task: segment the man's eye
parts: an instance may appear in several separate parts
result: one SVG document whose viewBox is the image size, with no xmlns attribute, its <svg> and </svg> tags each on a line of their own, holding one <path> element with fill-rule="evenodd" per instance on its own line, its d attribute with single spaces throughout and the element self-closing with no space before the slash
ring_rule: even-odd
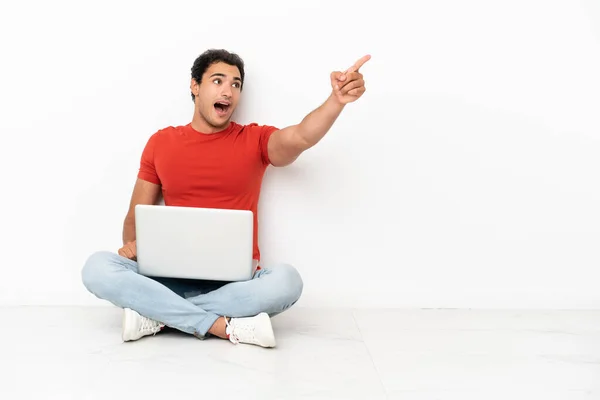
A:
<svg viewBox="0 0 600 400">
<path fill-rule="evenodd" d="M 219 79 L 215 79 L 213 82 L 217 84 L 220 84 L 221 82 L 221 80 Z"/>
<path fill-rule="evenodd" d="M 240 87 L 240 83 L 239 82 L 235 82 L 233 85 L 234 87 L 239 88 Z"/>
</svg>

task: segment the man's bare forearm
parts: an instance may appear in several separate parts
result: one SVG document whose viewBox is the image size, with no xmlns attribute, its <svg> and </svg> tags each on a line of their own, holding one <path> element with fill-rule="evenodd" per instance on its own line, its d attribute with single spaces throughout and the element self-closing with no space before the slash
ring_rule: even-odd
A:
<svg viewBox="0 0 600 400">
<path fill-rule="evenodd" d="M 335 71 L 330 74 L 332 92 L 325 102 L 319 107 L 311 112 L 298 124 L 292 125 L 275 132 L 269 140 L 269 156 L 271 163 L 276 166 L 286 166 L 293 162 L 305 151 L 314 146 L 325 136 L 342 112 L 346 104 L 356 101 L 365 91 L 363 75 L 357 71 L 364 63 L 370 59 L 370 54 L 358 60 L 355 64 L 343 72 Z"/>
<path fill-rule="evenodd" d="M 307 115 L 296 127 L 296 134 L 300 141 L 301 145 L 301 150 L 303 151 L 315 145 L 325 136 L 341 113 L 344 108 L 344 104 L 339 103 L 332 94 L 322 105 Z"/>
<path fill-rule="evenodd" d="M 124 220 L 122 237 L 123 243 L 124 244 L 134 241 L 136 239 L 135 226 L 135 219 L 134 215 L 130 215 L 128 214 Z"/>
</svg>

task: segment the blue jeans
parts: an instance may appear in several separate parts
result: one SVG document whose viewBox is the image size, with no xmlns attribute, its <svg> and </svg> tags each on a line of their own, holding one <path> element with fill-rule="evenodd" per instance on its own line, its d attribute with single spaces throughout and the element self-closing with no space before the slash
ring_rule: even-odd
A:
<svg viewBox="0 0 600 400">
<path fill-rule="evenodd" d="M 82 270 L 83 283 L 88 290 L 97 297 L 108 301 L 120 308 L 129 308 L 148 318 L 162 323 L 169 327 L 203 338 L 214 323 L 220 316 L 235 317 L 249 317 L 265 312 L 271 316 L 277 315 L 295 304 L 300 297 L 303 287 L 302 279 L 295 268 L 285 264 L 257 270 L 251 280 L 240 282 L 221 282 L 166 278 L 151 278 L 138 274 L 138 263 L 111 252 L 96 252 L 89 257 Z"/>
</svg>

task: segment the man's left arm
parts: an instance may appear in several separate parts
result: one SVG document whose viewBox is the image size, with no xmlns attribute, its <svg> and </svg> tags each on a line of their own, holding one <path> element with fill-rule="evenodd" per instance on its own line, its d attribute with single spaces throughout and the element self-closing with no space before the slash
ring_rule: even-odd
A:
<svg viewBox="0 0 600 400">
<path fill-rule="evenodd" d="M 331 73 L 332 93 L 322 105 L 307 115 L 299 124 L 290 126 L 272 133 L 268 143 L 268 155 L 272 165 L 277 166 L 283 166 L 288 165 L 295 161 L 303 152 L 317 144 L 326 134 L 348 103 L 355 101 L 366 91 L 363 76 L 359 71 L 360 67 L 370 59 L 369 54 L 358 60 L 353 66 L 343 72 L 336 71 Z"/>
</svg>

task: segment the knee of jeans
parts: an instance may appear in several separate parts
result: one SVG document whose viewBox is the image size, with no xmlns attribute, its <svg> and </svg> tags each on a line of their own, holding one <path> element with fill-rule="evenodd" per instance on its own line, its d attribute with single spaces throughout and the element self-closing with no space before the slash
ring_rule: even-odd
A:
<svg viewBox="0 0 600 400">
<path fill-rule="evenodd" d="M 279 278 L 278 287 L 280 290 L 280 294 L 282 298 L 286 303 L 293 304 L 297 302 L 301 295 L 303 290 L 303 280 L 296 268 L 288 264 L 281 264 L 276 267 L 277 274 Z"/>
<path fill-rule="evenodd" d="M 100 251 L 94 253 L 88 257 L 82 269 L 81 274 L 83 284 L 90 292 L 95 293 L 102 291 L 102 287 L 106 285 L 111 258 L 115 255 L 107 251 Z"/>
</svg>

